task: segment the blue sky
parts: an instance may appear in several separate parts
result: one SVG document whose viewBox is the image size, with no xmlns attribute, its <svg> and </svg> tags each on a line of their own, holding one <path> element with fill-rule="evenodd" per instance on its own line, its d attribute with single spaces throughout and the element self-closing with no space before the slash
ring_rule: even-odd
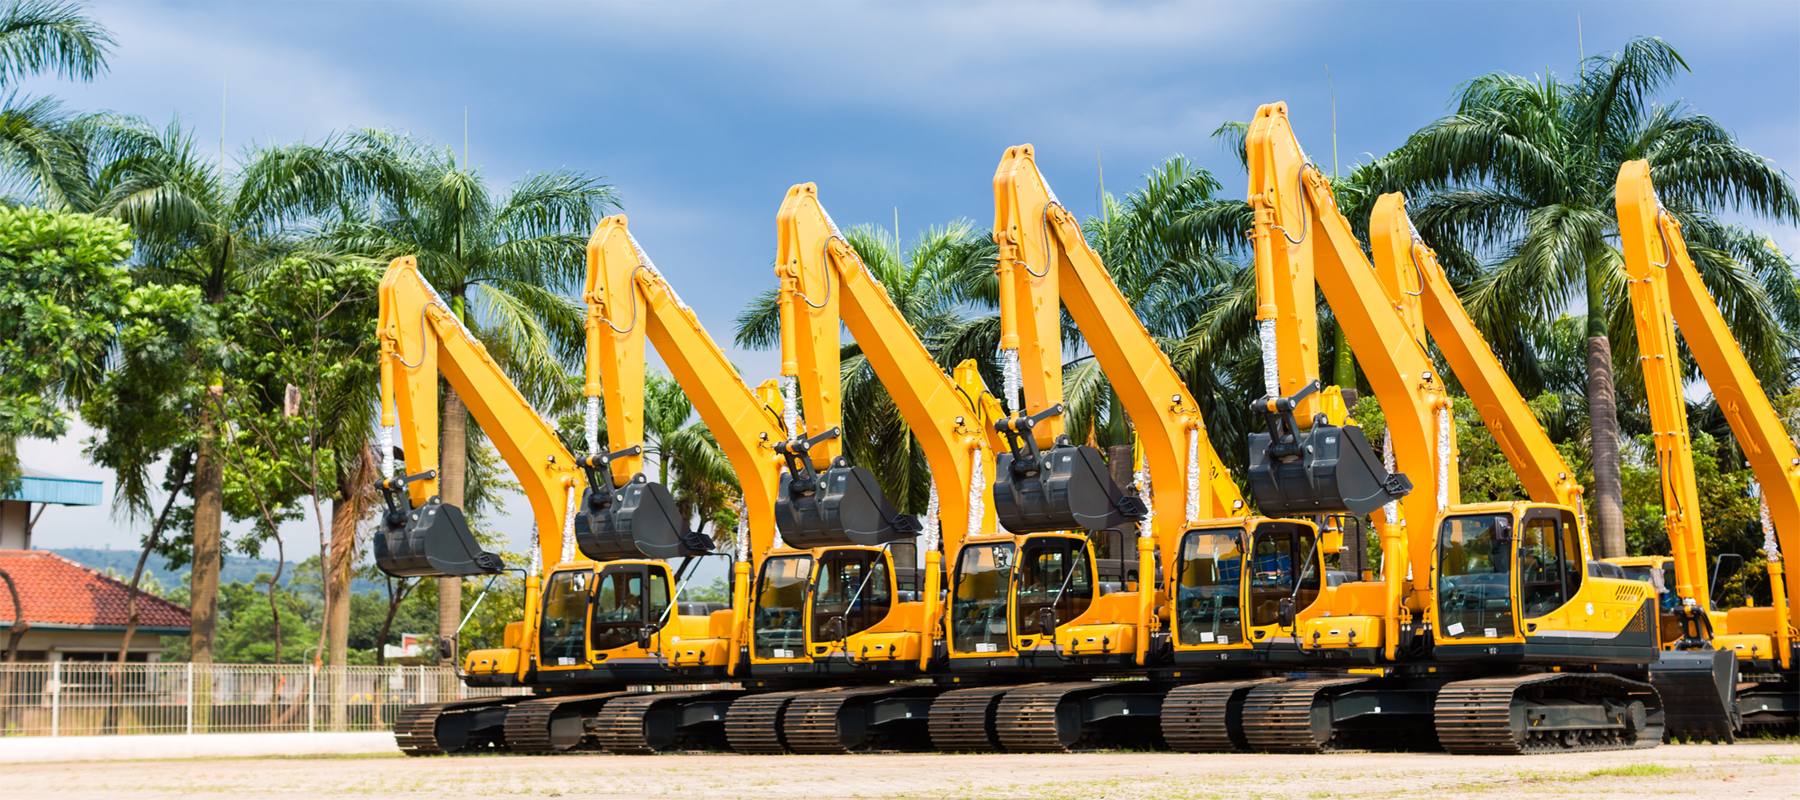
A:
<svg viewBox="0 0 1800 800">
<path fill-rule="evenodd" d="M 1214 171 L 1233 195 L 1243 192 L 1244 175 L 1209 135 L 1224 121 L 1248 119 L 1260 103 L 1286 101 L 1303 145 L 1322 163 L 1332 159 L 1332 87 L 1336 102 L 1337 160 L 1346 167 L 1399 145 L 1409 133 L 1444 114 L 1456 83 L 1487 72 L 1573 75 L 1580 55 L 1617 49 L 1633 35 L 1663 36 L 1693 67 L 1662 100 L 1682 99 L 1735 131 L 1744 144 L 1784 166 L 1800 161 L 1800 3 L 1335 2 L 1331 3 L 659 3 L 655 4 L 199 3 L 92 3 L 118 40 L 109 74 L 90 84 L 32 80 L 24 91 L 56 94 L 74 108 L 136 113 L 160 124 L 179 116 L 206 146 L 237 154 L 250 145 L 310 140 L 360 125 L 403 130 L 462 149 L 466 108 L 468 156 L 500 187 L 534 171 L 566 168 L 603 176 L 618 188 L 637 237 L 717 339 L 729 340 L 733 316 L 748 298 L 771 285 L 775 213 L 788 186 L 811 180 L 840 224 L 898 224 L 909 239 L 925 226 L 965 217 L 990 225 L 992 172 L 1006 146 L 1030 141 L 1059 195 L 1077 214 L 1093 213 L 1102 166 L 1108 191 L 1123 193 L 1159 161 L 1180 152 Z M 37 546 L 135 546 L 137 533 L 102 509 L 58 509 L 46 513 Z M 29 465 L 68 477 L 108 478 L 79 457 L 78 434 L 59 442 L 25 442 L 20 453 Z M 775 373 L 773 354 L 732 352 L 753 383 Z M 306 552 L 312 528 L 291 531 L 290 552 Z M 1800 249 L 1800 232 L 1770 230 L 1790 252 Z"/>
</svg>

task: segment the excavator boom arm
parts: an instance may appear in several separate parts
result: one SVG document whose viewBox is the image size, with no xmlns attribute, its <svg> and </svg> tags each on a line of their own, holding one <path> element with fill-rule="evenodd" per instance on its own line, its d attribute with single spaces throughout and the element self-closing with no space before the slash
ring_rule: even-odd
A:
<svg viewBox="0 0 1800 800">
<path fill-rule="evenodd" d="M 532 509 L 538 532 L 538 550 L 545 568 L 560 562 L 567 554 L 563 553 L 564 534 L 572 511 L 571 497 L 581 484 L 578 467 L 552 427 L 540 417 L 488 353 L 419 274 L 414 257 L 394 259 L 380 286 L 379 334 L 382 350 L 382 425 L 399 423 L 409 475 L 439 470 L 437 379 L 441 373 L 516 477 Z M 413 481 L 407 486 L 413 508 L 438 493 L 438 476 Z"/>
</svg>

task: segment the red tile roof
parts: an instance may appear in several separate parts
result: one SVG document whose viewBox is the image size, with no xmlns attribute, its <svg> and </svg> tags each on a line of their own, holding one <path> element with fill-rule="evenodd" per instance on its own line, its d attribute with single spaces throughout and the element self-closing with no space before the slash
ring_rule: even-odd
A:
<svg viewBox="0 0 1800 800">
<path fill-rule="evenodd" d="M 0 568 L 6 571 L 17 585 L 26 620 L 35 628 L 123 629 L 128 621 L 129 585 L 50 552 L 25 550 L 0 550 Z M 140 590 L 138 602 L 139 629 L 189 629 L 191 622 L 189 610 Z M 10 593 L 0 584 L 0 626 L 9 627 L 16 614 Z"/>
</svg>

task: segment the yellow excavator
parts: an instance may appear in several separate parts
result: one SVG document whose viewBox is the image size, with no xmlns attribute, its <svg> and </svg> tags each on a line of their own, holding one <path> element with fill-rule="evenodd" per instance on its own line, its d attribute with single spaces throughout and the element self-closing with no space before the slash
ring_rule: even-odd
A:
<svg viewBox="0 0 1800 800">
<path fill-rule="evenodd" d="M 1282 662 L 1292 647 L 1278 645 L 1284 616 L 1310 618 L 1327 558 L 1339 545 L 1309 520 L 1250 516 L 1239 489 L 1219 463 L 1195 400 L 1037 168 L 1032 146 L 1009 148 L 995 174 L 997 262 L 1002 326 L 1000 348 L 1010 414 L 996 426 L 1008 439 L 993 489 L 1001 523 L 1012 533 L 1011 653 L 1035 677 L 1051 668 L 1074 677 L 1135 675 L 1153 680 L 1074 681 L 981 690 L 993 697 L 992 736 L 1008 752 L 1142 744 L 1154 736 L 1179 749 L 1197 750 L 1232 736 L 1222 723 L 1225 709 L 1241 701 L 1266 666 Z M 1068 310 L 1131 419 L 1142 456 L 1134 495 L 1117 486 L 1096 448 L 1070 441 L 1062 430 L 1062 307 Z M 1045 557 L 1062 559 L 1066 585 L 1032 605 L 1029 586 Z M 1100 560 L 1083 540 L 1103 538 L 1119 556 L 1133 540 L 1137 559 Z M 1384 473 L 1372 498 L 1361 498 L 1358 507 L 1368 511 L 1386 498 Z M 984 662 L 978 652 L 960 660 L 953 650 L 949 668 Z M 960 597 L 970 576 L 961 563 L 953 580 Z M 1160 716 L 1160 727 L 1143 723 Z"/>
<path fill-rule="evenodd" d="M 1260 107 L 1247 137 L 1264 365 L 1278 364 L 1261 407 L 1303 446 L 1337 433 L 1308 406 L 1317 380 L 1317 353 L 1279 334 L 1282 322 L 1304 331 L 1315 326 L 1314 285 L 1330 304 L 1383 408 L 1393 459 L 1415 489 L 1382 512 L 1383 580 L 1375 585 L 1340 584 L 1326 615 L 1297 623 L 1298 647 L 1309 666 L 1367 663 L 1375 673 L 1297 679 L 1256 688 L 1242 711 L 1246 738 L 1254 749 L 1309 752 L 1346 746 L 1411 746 L 1431 740 L 1456 753 L 1548 752 L 1653 746 L 1662 739 L 1662 706 L 1647 674 L 1657 659 L 1654 596 L 1641 582 L 1590 575 L 1588 543 L 1569 469 L 1545 472 L 1555 452 L 1471 326 L 1461 332 L 1443 324 L 1463 315 L 1441 292 L 1417 302 L 1431 282 L 1415 259 L 1427 251 L 1409 234 L 1395 235 L 1403 218 L 1397 195 L 1383 200 L 1383 215 L 1371 225 L 1378 265 L 1371 265 L 1335 202 L 1328 178 L 1309 162 L 1292 133 L 1284 103 Z M 1457 487 L 1455 439 L 1444 380 L 1424 347 L 1423 326 L 1429 326 L 1534 499 L 1528 502 L 1461 504 Z M 1273 437 L 1253 461 L 1279 462 Z M 1304 465 L 1315 452 L 1302 446 L 1287 465 Z M 1298 484 L 1306 470 L 1296 469 L 1273 479 Z M 1417 269 L 1412 291 L 1401 282 Z"/>
<path fill-rule="evenodd" d="M 771 443 L 779 432 L 774 413 L 748 389 L 628 234 L 623 216 L 603 221 L 590 244 L 588 397 L 595 400 L 604 374 L 612 453 L 597 448 L 598 406 L 590 401 L 587 427 L 591 456 L 575 458 L 405 258 L 396 261 L 382 283 L 381 316 L 384 428 L 400 423 L 410 475 L 381 481 L 390 506 L 375 544 L 376 563 L 389 574 L 457 576 L 498 572 L 497 559 L 480 552 L 459 511 L 435 497 L 436 382 L 440 373 L 458 392 L 515 474 L 533 508 L 538 534 L 534 562 L 526 574 L 526 619 L 507 625 L 502 648 L 469 652 L 463 679 L 473 686 L 530 686 L 540 695 L 417 705 L 404 710 L 395 726 L 403 751 L 419 755 L 499 748 L 515 752 L 549 752 L 580 748 L 639 754 L 676 746 L 723 745 L 726 709 L 742 692 L 627 693 L 628 685 L 717 682 L 738 668 L 741 642 L 748 640 L 748 577 L 759 539 L 772 539 L 774 490 L 779 464 Z M 656 341 L 683 385 L 708 387 L 694 403 L 733 463 L 746 497 L 731 608 L 680 601 L 681 580 L 695 557 L 711 552 L 711 541 L 688 530 L 667 491 L 641 474 L 643 341 Z M 673 572 L 664 557 L 688 559 Z M 607 263 L 630 262 L 609 277 Z"/>
<path fill-rule="evenodd" d="M 1670 650 L 1733 657 L 1743 677 L 1723 685 L 1720 692 L 1691 691 L 1697 697 L 1669 697 L 1687 687 L 1660 687 L 1670 705 L 1669 734 L 1674 737 L 1731 741 L 1740 726 L 1791 727 L 1800 715 L 1800 681 L 1796 680 L 1794 634 L 1787 589 L 1800 574 L 1791 562 L 1784 572 L 1782 554 L 1800 546 L 1800 455 L 1730 332 L 1689 256 L 1679 222 L 1658 202 L 1648 161 L 1623 163 L 1615 192 L 1624 255 L 1663 491 L 1665 525 L 1672 555 L 1613 558 L 1629 576 L 1654 584 L 1662 596 L 1661 643 Z M 1716 610 L 1710 583 L 1676 332 L 1678 325 L 1760 483 L 1771 606 Z"/>
<path fill-rule="evenodd" d="M 930 670 L 939 644 L 943 548 L 954 552 L 967 532 L 992 526 L 979 477 L 992 463 L 980 416 L 967 393 L 943 371 L 819 203 L 815 184 L 792 186 L 778 211 L 777 278 L 786 438 L 775 446 L 787 463 L 776 503 L 776 527 L 785 545 L 770 556 L 768 570 L 785 561 L 812 565 L 799 626 L 804 636 L 796 649 L 825 680 L 851 685 L 825 690 L 776 692 L 751 701 L 768 723 L 733 735 L 732 746 L 741 752 L 843 753 L 879 747 L 917 747 L 927 743 L 925 724 L 935 690 L 930 683 L 889 683 L 896 679 L 918 679 Z M 931 502 L 923 519 L 899 513 L 866 467 L 850 464 L 842 449 L 840 326 L 847 326 L 923 448 L 932 471 Z M 922 565 L 916 535 L 925 535 Z M 767 682 L 753 672 L 751 687 Z"/>
</svg>

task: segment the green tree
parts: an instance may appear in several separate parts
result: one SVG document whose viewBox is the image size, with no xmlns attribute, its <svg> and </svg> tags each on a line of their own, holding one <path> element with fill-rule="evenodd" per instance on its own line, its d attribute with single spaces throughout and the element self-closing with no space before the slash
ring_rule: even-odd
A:
<svg viewBox="0 0 1800 800">
<path fill-rule="evenodd" d="M 115 322 L 123 317 L 133 294 L 129 272 L 121 266 L 131 251 L 129 230 L 116 222 L 82 215 L 32 209 L 0 207 L 0 491 L 19 477 L 15 442 L 18 437 L 58 438 L 67 430 L 69 404 L 87 396 L 99 381 L 115 339 Z"/>
<path fill-rule="evenodd" d="M 1793 321 L 1781 319 L 1761 277 L 1784 271 L 1791 286 L 1791 266 L 1745 230 L 1720 224 L 1715 215 L 1728 208 L 1782 221 L 1800 220 L 1800 201 L 1785 173 L 1739 144 L 1725 127 L 1684 104 L 1651 102 L 1688 64 L 1660 38 L 1633 39 L 1621 51 L 1588 58 L 1573 82 L 1490 73 L 1461 86 L 1454 113 L 1422 129 L 1385 161 L 1386 190 L 1403 190 L 1413 197 L 1413 219 L 1464 289 L 1465 304 L 1504 362 L 1514 365 L 1529 359 L 1528 329 L 1516 324 L 1522 315 L 1547 320 L 1579 299 L 1586 307 L 1586 386 L 1595 479 L 1595 522 L 1602 556 L 1626 553 L 1614 372 L 1635 373 L 1633 340 L 1612 195 L 1619 167 L 1626 160 L 1648 158 L 1662 203 L 1681 222 L 1708 285 L 1759 372 L 1774 377 L 1793 351 Z"/>
<path fill-rule="evenodd" d="M 341 165 L 302 145 L 248 152 L 235 172 L 228 172 L 222 155 L 216 162 L 198 151 L 190 133 L 175 123 L 158 131 L 135 119 L 109 122 L 104 135 L 116 145 L 119 156 L 98 173 L 96 213 L 124 221 L 136 236 L 135 274 L 140 282 L 196 291 L 216 325 L 237 297 L 266 273 L 303 249 L 288 224 L 332 209 L 343 196 L 345 172 Z M 222 528 L 224 474 L 219 447 L 224 430 L 215 401 L 201 400 L 188 404 L 164 403 L 141 414 L 106 417 L 103 421 L 126 427 L 105 427 L 95 447 L 111 452 L 118 467 L 141 489 L 143 471 L 163 454 L 149 447 L 162 442 L 142 431 L 190 425 L 196 454 L 192 482 L 191 548 L 194 567 L 192 653 L 197 662 L 212 660 Z M 224 392 L 223 377 L 234 367 L 233 352 L 214 343 L 188 342 L 187 351 L 217 356 L 214 360 L 192 365 L 199 393 L 216 399 Z M 202 334 L 204 325 L 166 328 Z"/>
<path fill-rule="evenodd" d="M 532 175 L 496 197 L 479 174 L 449 151 L 400 135 L 364 129 L 317 151 L 345 164 L 343 174 L 370 202 L 344 200 L 321 239 L 333 250 L 385 259 L 416 255 L 421 275 L 440 293 L 452 313 L 479 337 L 530 401 L 550 410 L 574 402 L 564 365 L 581 362 L 584 345 L 583 308 L 569 297 L 585 276 L 585 242 L 603 210 L 618 203 L 613 189 L 594 178 L 565 170 Z M 471 427 L 465 404 L 446 386 L 441 410 L 440 495 L 447 504 L 465 506 Z M 439 581 L 439 635 L 453 636 L 460 620 L 462 581 Z"/>
</svg>

